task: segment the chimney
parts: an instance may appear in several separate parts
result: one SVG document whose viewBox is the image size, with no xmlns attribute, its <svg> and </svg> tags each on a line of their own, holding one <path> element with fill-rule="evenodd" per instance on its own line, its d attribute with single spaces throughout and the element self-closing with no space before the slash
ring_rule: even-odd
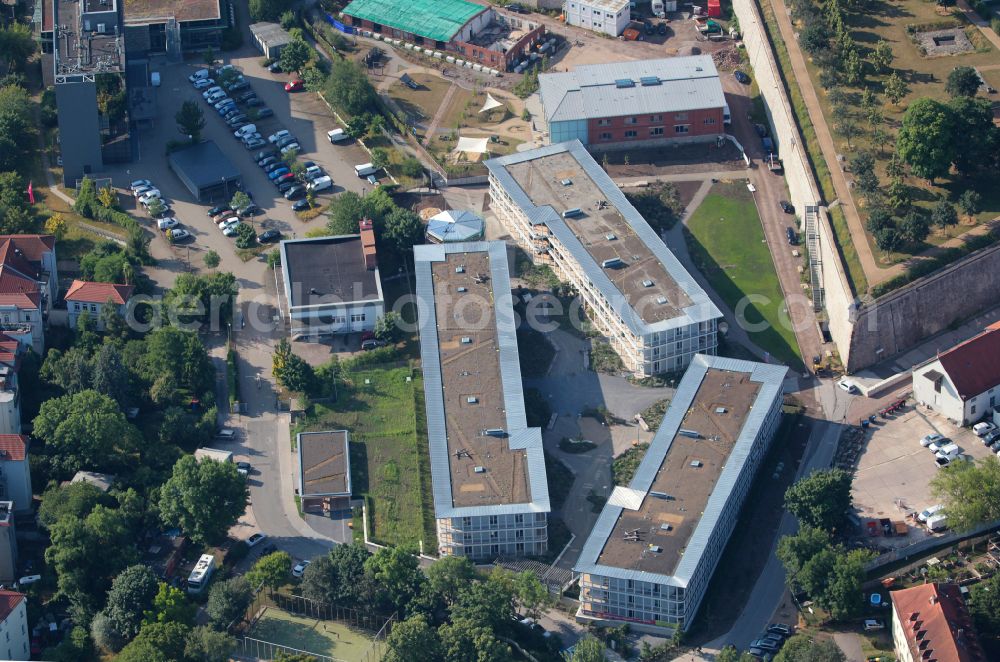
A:
<svg viewBox="0 0 1000 662">
<path fill-rule="evenodd" d="M 364 217 L 359 223 L 359 229 L 366 270 L 373 270 L 377 268 L 377 256 L 375 242 L 375 237 L 372 220 Z"/>
</svg>

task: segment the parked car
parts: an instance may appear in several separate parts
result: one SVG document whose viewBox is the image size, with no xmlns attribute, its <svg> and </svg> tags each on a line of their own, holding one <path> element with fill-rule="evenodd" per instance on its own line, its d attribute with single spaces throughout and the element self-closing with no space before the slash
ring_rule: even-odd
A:
<svg viewBox="0 0 1000 662">
<path fill-rule="evenodd" d="M 244 477 L 248 476 L 252 469 L 251 464 L 245 461 L 240 461 L 236 463 L 238 471 Z"/>
<path fill-rule="evenodd" d="M 272 181 L 285 174 L 291 173 L 288 167 L 283 164 L 281 166 L 272 170 L 268 174 L 268 178 Z"/>
<path fill-rule="evenodd" d="M 172 208 L 168 203 L 164 203 L 160 209 L 154 213 L 155 212 L 150 212 L 150 215 L 154 218 L 163 218 L 174 215 Z"/>
<path fill-rule="evenodd" d="M 152 189 L 147 191 L 140 196 L 138 200 L 143 206 L 147 206 L 154 199 L 161 199 L 163 194 L 157 189 Z"/>
<path fill-rule="evenodd" d="M 243 102 L 248 108 L 259 107 L 263 105 L 263 103 L 258 97 L 254 96 Z"/>
<path fill-rule="evenodd" d="M 297 212 L 306 211 L 312 207 L 307 199 L 302 199 L 297 201 L 292 207 L 293 211 Z"/>
<path fill-rule="evenodd" d="M 661 21 L 657 26 L 657 33 L 662 36 L 667 35 L 667 24 Z"/>
<path fill-rule="evenodd" d="M 791 636 L 795 633 L 793 627 L 785 624 L 777 623 L 768 625 L 766 632 L 786 638 Z"/>
<path fill-rule="evenodd" d="M 246 148 L 249 150 L 255 149 L 265 145 L 266 144 L 264 140 L 257 138 L 252 139 L 254 140 L 246 141 L 245 144 Z"/>
<path fill-rule="evenodd" d="M 333 180 L 328 176 L 321 176 L 310 182 L 307 186 L 308 189 L 314 192 L 321 191 L 333 187 Z"/>
<path fill-rule="evenodd" d="M 933 516 L 943 509 L 943 504 L 937 504 L 932 506 L 931 506 L 919 513 L 917 516 L 918 521 L 922 522 L 926 522 L 929 518 Z"/>
<path fill-rule="evenodd" d="M 295 176 L 290 172 L 279 175 L 273 180 L 276 186 L 282 184 L 286 182 L 290 182 L 295 183 Z"/>
<path fill-rule="evenodd" d="M 249 89 L 250 85 L 244 80 L 240 80 L 228 88 L 231 93 Z"/>
<path fill-rule="evenodd" d="M 168 231 L 167 234 L 168 239 L 173 243 L 177 243 L 191 239 L 192 239 L 192 235 L 186 230 L 182 228 L 175 228 Z"/>
<path fill-rule="evenodd" d="M 243 113 L 244 112 L 234 105 L 229 108 L 223 117 L 224 120 L 228 120 L 235 116 Z"/>
<path fill-rule="evenodd" d="M 276 61 L 270 64 L 267 68 L 270 73 L 282 73 L 282 69 L 279 62 Z"/>
<path fill-rule="evenodd" d="M 298 141 L 294 136 L 290 135 L 286 135 L 280 137 L 274 141 L 275 146 L 279 149 L 287 145 Z"/>
<path fill-rule="evenodd" d="M 306 190 L 303 186 L 299 185 L 294 185 L 284 193 L 284 197 L 288 200 L 292 200 L 296 199 L 305 195 Z"/>
<path fill-rule="evenodd" d="M 223 220 L 218 223 L 217 226 L 220 231 L 223 231 L 230 227 L 239 223 L 240 221 L 238 217 L 233 216 Z"/>
<path fill-rule="evenodd" d="M 264 171 L 269 174 L 280 168 L 287 168 L 287 164 L 280 160 L 276 159 L 274 162 L 264 167 Z"/>
<path fill-rule="evenodd" d="M 936 457 L 935 462 L 940 469 L 948 466 L 951 464 L 960 460 L 971 461 L 971 456 L 964 454 L 956 454 L 954 455 L 950 455 L 943 457 Z"/>
<path fill-rule="evenodd" d="M 932 433 L 924 436 L 920 441 L 920 445 L 926 448 L 932 445 L 945 439 L 944 435 L 937 433 Z"/>
<path fill-rule="evenodd" d="M 236 236 L 240 227 L 244 224 L 240 223 L 236 223 L 228 226 L 223 231 L 223 235 L 227 237 L 232 237 Z"/>
<path fill-rule="evenodd" d="M 266 107 L 262 107 L 256 111 L 256 116 L 258 120 L 274 116 L 274 113 L 272 109 Z"/>
<path fill-rule="evenodd" d="M 171 229 L 179 225 L 179 221 L 175 218 L 171 217 L 162 218 L 157 221 L 157 226 L 159 230 L 164 231 Z"/>
<path fill-rule="evenodd" d="M 286 129 L 282 129 L 268 136 L 268 142 L 273 144 L 286 137 L 291 136 L 291 132 Z"/>
<path fill-rule="evenodd" d="M 936 453 L 940 451 L 943 448 L 951 443 L 947 438 L 941 436 L 941 438 L 929 444 L 927 447 L 931 452 Z"/>
<path fill-rule="evenodd" d="M 294 179 L 288 179 L 281 182 L 276 183 L 278 192 L 284 194 L 287 190 L 296 185 L 296 184 Z"/>
<path fill-rule="evenodd" d="M 292 142 L 281 148 L 281 154 L 286 155 L 293 151 L 298 151 L 301 149 L 299 143 L 295 142 Z"/>
<path fill-rule="evenodd" d="M 232 128 L 235 128 L 238 124 L 240 129 L 247 125 L 247 121 L 248 119 L 247 115 L 243 113 L 240 113 L 227 120 L 227 124 Z"/>
<path fill-rule="evenodd" d="M 252 217 L 261 211 L 259 207 L 256 204 L 252 203 L 247 206 L 239 211 L 239 215 L 244 218 L 248 217 Z"/>
<path fill-rule="evenodd" d="M 145 185 L 137 186 L 132 189 L 133 196 L 137 199 L 143 195 L 147 192 L 156 189 L 152 184 L 147 184 Z"/>
<path fill-rule="evenodd" d="M 282 237 L 280 231 L 273 229 L 269 229 L 259 235 L 257 239 L 259 243 L 269 243 L 277 241 Z"/>
<path fill-rule="evenodd" d="M 204 79 L 200 79 L 194 83 L 193 87 L 197 90 L 203 90 L 208 88 L 214 85 L 214 80 L 209 78 Z"/>
<path fill-rule="evenodd" d="M 749 84 L 751 81 L 750 76 L 744 72 L 740 70 L 735 70 L 733 74 L 737 81 L 743 84 Z"/>
<path fill-rule="evenodd" d="M 993 423 L 987 422 L 981 422 L 976 424 L 972 428 L 973 432 L 978 436 L 982 437 L 991 432 L 997 429 Z"/>
<path fill-rule="evenodd" d="M 983 437 L 983 441 L 984 445 L 991 445 L 1000 440 L 1000 429 L 992 431 L 988 433 Z"/>
<path fill-rule="evenodd" d="M 248 90 L 237 96 L 237 101 L 245 101 L 253 97 L 257 96 L 255 91 L 251 90 Z"/>
<path fill-rule="evenodd" d="M 837 382 L 838 387 L 845 391 L 849 393 L 854 394 L 858 393 L 860 389 L 858 387 L 851 379 L 843 378 Z"/>
<path fill-rule="evenodd" d="M 302 560 L 294 565 L 291 572 L 292 575 L 297 578 L 301 578 L 303 575 L 306 568 L 311 562 L 308 560 Z"/>
<path fill-rule="evenodd" d="M 257 165 L 263 169 L 280 162 L 277 158 L 273 156 L 269 156 L 259 161 Z"/>
<path fill-rule="evenodd" d="M 864 631 L 875 631 L 884 629 L 885 626 L 883 622 L 878 620 L 872 619 L 866 619 L 864 622 Z"/>
<path fill-rule="evenodd" d="M 216 85 L 209 88 L 203 91 L 202 94 L 203 98 L 207 100 L 207 99 L 216 94 L 220 93 L 224 93 L 221 87 Z"/>
<path fill-rule="evenodd" d="M 286 92 L 295 92 L 300 91 L 304 89 L 304 81 L 300 79 L 295 79 L 285 84 L 284 88 Z"/>
<path fill-rule="evenodd" d="M 779 201 L 779 205 L 783 212 L 787 214 L 792 214 L 796 211 L 793 205 L 786 200 Z"/>
<path fill-rule="evenodd" d="M 134 191 L 136 189 L 145 186 L 152 186 L 151 180 L 145 179 L 139 179 L 131 182 L 129 186 L 130 190 Z"/>
<path fill-rule="evenodd" d="M 235 103 L 232 99 L 227 96 L 223 96 L 218 98 L 218 100 L 212 103 L 213 107 L 218 111 L 222 111 L 225 107 L 231 106 L 235 107 Z M 220 115 L 225 113 L 223 111 Z M 228 110 L 224 111 L 228 113 Z"/>
<path fill-rule="evenodd" d="M 267 536 L 260 532 L 252 534 L 246 541 L 247 546 L 252 548 L 264 540 Z"/>
<path fill-rule="evenodd" d="M 303 173 L 303 175 L 307 180 L 311 180 L 316 178 L 325 174 L 323 170 L 320 166 L 314 165 L 308 165 Z"/>
<path fill-rule="evenodd" d="M 223 87 L 228 90 L 230 90 L 241 83 L 245 82 L 244 76 L 239 75 L 223 83 Z"/>
<path fill-rule="evenodd" d="M 214 217 L 220 214 L 232 211 L 228 205 L 221 205 L 210 208 L 207 213 L 209 217 Z"/>
<path fill-rule="evenodd" d="M 798 240 L 796 232 L 792 227 L 786 227 L 786 235 L 788 243 L 793 246 L 798 244 Z"/>
<path fill-rule="evenodd" d="M 245 144 L 252 141 L 260 141 L 262 144 L 263 142 L 261 135 L 257 132 L 252 132 L 239 137 L 241 141 Z M 246 125 L 239 127 L 242 129 L 252 125 Z"/>
<path fill-rule="evenodd" d="M 203 80 L 208 79 L 210 74 L 208 69 L 199 69 L 192 73 L 188 78 L 189 81 L 193 83 Z"/>
<path fill-rule="evenodd" d="M 385 346 L 386 344 L 385 342 L 377 339 L 366 339 L 361 344 L 361 349 L 364 351 L 370 351 Z"/>
<path fill-rule="evenodd" d="M 780 648 L 783 642 L 780 638 L 774 637 L 762 637 L 751 642 L 750 647 L 753 648 L 758 648 L 765 651 L 773 652 L 777 652 Z"/>
<path fill-rule="evenodd" d="M 272 149 L 268 149 L 258 152 L 254 157 L 258 164 L 263 160 L 269 157 L 277 156 L 277 152 Z"/>
</svg>

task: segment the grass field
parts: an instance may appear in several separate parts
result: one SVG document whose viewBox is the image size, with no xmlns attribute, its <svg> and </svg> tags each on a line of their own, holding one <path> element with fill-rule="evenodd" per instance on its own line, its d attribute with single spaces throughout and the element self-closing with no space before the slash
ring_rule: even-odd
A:
<svg viewBox="0 0 1000 662">
<path fill-rule="evenodd" d="M 335 621 L 326 621 L 296 616 L 275 608 L 268 608 L 254 626 L 250 636 L 257 639 L 306 651 L 334 657 L 345 662 L 364 662 L 365 654 L 371 644 L 371 639 L 361 632 Z"/>
<path fill-rule="evenodd" d="M 712 287 L 734 311 L 745 297 L 752 295 L 763 296 L 768 300 L 748 304 L 742 314 L 750 325 L 766 322 L 766 329 L 749 332 L 750 340 L 779 360 L 794 366 L 801 366 L 801 357 L 793 331 L 781 322 L 779 313 L 784 304 L 784 299 L 767 245 L 764 241 L 763 229 L 753 201 L 745 186 L 733 183 L 722 183 L 716 185 L 691 217 L 685 235 L 691 256 Z"/>
<path fill-rule="evenodd" d="M 421 539 L 429 550 L 434 547 L 434 525 L 431 504 L 428 450 L 423 426 L 422 381 L 420 373 L 407 367 L 376 367 L 362 370 L 350 370 L 340 375 L 337 381 L 337 401 L 332 403 L 315 403 L 305 426 L 309 430 L 348 429 L 351 435 L 350 454 L 353 495 L 366 497 L 371 538 L 381 543 L 416 547 Z"/>
</svg>

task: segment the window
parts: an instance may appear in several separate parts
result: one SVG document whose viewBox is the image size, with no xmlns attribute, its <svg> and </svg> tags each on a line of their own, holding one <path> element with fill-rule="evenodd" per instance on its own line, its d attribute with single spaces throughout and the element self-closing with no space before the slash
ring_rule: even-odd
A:
<svg viewBox="0 0 1000 662">
<path fill-rule="evenodd" d="M 675 125 L 674 128 L 676 134 L 684 134 L 689 133 L 690 129 L 690 125 Z"/>
<path fill-rule="evenodd" d="M 364 322 L 366 318 L 366 314 L 362 313 L 363 314 L 352 314 L 351 317 L 351 321 L 354 322 Z"/>
<path fill-rule="evenodd" d="M 977 405 L 972 403 L 970 413 L 971 415 L 975 415 L 977 410 Z"/>
<path fill-rule="evenodd" d="M 498 516 L 494 515 L 490 515 L 492 516 L 489 516 L 489 522 L 490 526 L 494 527 L 497 526 L 498 522 Z"/>
<path fill-rule="evenodd" d="M 463 517 L 463 527 L 471 527 L 472 521 L 471 517 Z"/>
<path fill-rule="evenodd" d="M 624 132 L 624 137 L 627 138 L 634 138 L 638 135 L 636 130 L 628 130 Z"/>
<path fill-rule="evenodd" d="M 637 124 L 638 121 L 637 117 L 629 117 L 625 119 L 625 124 L 629 125 L 633 125 Z"/>
<path fill-rule="evenodd" d="M 613 136 L 612 133 L 608 132 L 602 132 L 600 135 L 600 140 L 611 140 Z"/>
<path fill-rule="evenodd" d="M 706 125 L 712 125 L 716 124 L 716 119 L 713 117 L 708 117 L 703 120 L 703 124 Z"/>
<path fill-rule="evenodd" d="M 97 312 L 97 305 L 95 304 L 90 304 L 90 311 L 93 312 Z"/>
<path fill-rule="evenodd" d="M 515 518 L 514 519 L 516 524 L 522 524 L 523 522 L 523 514 L 515 514 Z"/>
<path fill-rule="evenodd" d="M 660 136 L 664 135 L 664 127 L 651 127 L 650 130 L 650 136 Z"/>
<path fill-rule="evenodd" d="M 610 126 L 611 124 L 611 119 L 604 118 L 606 119 L 599 119 L 598 121 L 598 125 L 601 126 Z"/>
<path fill-rule="evenodd" d="M 74 309 L 75 311 L 79 311 L 81 309 L 81 305 L 79 302 L 75 302 L 74 305 Z"/>
<path fill-rule="evenodd" d="M 686 113 L 677 113 L 674 118 L 675 120 L 680 121 L 684 121 L 688 119 L 688 114 Z"/>
<path fill-rule="evenodd" d="M 660 122 L 663 120 L 663 116 L 659 114 L 655 115 L 651 115 L 650 118 L 650 122 L 655 123 Z"/>
</svg>

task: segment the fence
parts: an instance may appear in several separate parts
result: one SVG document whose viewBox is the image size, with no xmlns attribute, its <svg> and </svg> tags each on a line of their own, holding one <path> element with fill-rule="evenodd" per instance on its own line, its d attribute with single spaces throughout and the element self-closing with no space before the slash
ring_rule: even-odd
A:
<svg viewBox="0 0 1000 662">
<path fill-rule="evenodd" d="M 356 32 L 355 27 L 347 25 L 337 20 L 331 15 L 327 13 L 324 13 L 325 20 L 335 29 L 346 34 L 355 34 Z"/>
<path fill-rule="evenodd" d="M 303 655 L 312 657 L 321 662 L 346 662 L 339 658 L 317 653 L 306 651 L 275 643 L 256 639 L 249 637 L 237 637 L 235 657 L 255 658 L 261 660 L 273 660 L 279 652 L 296 655 Z"/>
<path fill-rule="evenodd" d="M 947 533 L 942 536 L 931 537 L 914 544 L 895 550 L 887 552 L 875 558 L 866 565 L 866 571 L 871 572 L 881 567 L 902 561 L 931 550 L 946 547 L 973 538 L 987 534 L 1000 527 L 1000 522 L 992 522 L 961 533 L 953 531 Z"/>
</svg>

